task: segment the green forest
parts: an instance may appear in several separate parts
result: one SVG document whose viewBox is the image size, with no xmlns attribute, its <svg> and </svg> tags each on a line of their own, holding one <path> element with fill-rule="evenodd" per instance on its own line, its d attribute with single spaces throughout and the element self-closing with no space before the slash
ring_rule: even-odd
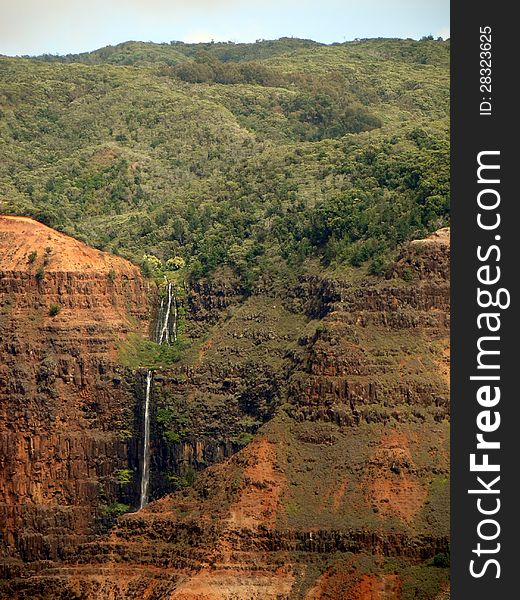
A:
<svg viewBox="0 0 520 600">
<path fill-rule="evenodd" d="M 150 270 L 150 256 L 164 263 L 180 259 L 191 277 L 202 278 L 227 265 L 250 287 L 261 274 L 275 276 L 312 270 L 360 267 L 373 274 L 383 273 L 400 244 L 449 224 L 449 41 L 374 39 L 326 45 L 306 40 L 286 38 L 252 44 L 217 43 L 203 44 L 129 42 L 78 55 L 16 58 L 0 57 L 0 137 L 3 155 L 0 164 L 0 213 L 27 215 L 103 250 L 118 254 Z"/>
</svg>

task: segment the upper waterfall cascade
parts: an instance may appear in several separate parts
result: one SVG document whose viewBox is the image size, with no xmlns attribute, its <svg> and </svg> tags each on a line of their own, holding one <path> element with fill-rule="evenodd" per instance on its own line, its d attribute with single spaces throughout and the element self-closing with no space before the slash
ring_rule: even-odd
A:
<svg viewBox="0 0 520 600">
<path fill-rule="evenodd" d="M 177 326 L 178 310 L 177 299 L 175 293 L 174 284 L 168 281 L 166 288 L 166 296 L 162 298 L 159 309 L 155 335 L 155 340 L 158 344 L 174 342 L 177 340 Z"/>
</svg>

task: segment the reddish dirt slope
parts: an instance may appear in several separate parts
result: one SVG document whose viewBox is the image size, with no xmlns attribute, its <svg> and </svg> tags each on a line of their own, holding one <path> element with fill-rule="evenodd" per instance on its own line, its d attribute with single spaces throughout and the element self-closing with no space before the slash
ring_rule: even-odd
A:
<svg viewBox="0 0 520 600">
<path fill-rule="evenodd" d="M 0 270 L 5 271 L 30 271 L 30 264 L 28 258 L 31 252 L 37 251 L 37 259 L 46 256 L 46 248 L 50 248 L 49 260 L 45 270 L 49 272 L 69 272 L 107 274 L 110 270 L 114 270 L 121 274 L 136 276 L 138 269 L 123 259 L 94 249 L 79 241 L 46 226 L 30 218 L 0 215 Z"/>
</svg>

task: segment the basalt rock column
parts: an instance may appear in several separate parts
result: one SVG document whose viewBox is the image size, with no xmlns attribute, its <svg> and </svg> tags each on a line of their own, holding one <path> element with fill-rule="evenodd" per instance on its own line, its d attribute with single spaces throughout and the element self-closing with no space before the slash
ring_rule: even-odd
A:
<svg viewBox="0 0 520 600">
<path fill-rule="evenodd" d="M 148 328 L 150 291 L 138 268 L 120 258 L 99 251 L 30 219 L 0 216 L 0 534 L 3 540 L 0 561 L 5 575 L 18 568 L 19 561 L 56 560 L 95 534 L 103 503 L 115 502 L 117 495 L 115 472 L 128 466 L 128 444 L 119 433 L 129 428 L 135 402 L 132 375 L 117 364 L 118 348 L 130 332 L 144 334 Z"/>
</svg>

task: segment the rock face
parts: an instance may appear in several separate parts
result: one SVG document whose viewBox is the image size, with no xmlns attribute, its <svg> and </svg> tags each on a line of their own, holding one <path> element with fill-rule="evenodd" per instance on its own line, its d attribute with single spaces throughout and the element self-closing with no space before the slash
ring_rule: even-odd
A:
<svg viewBox="0 0 520 600">
<path fill-rule="evenodd" d="M 122 516 L 106 535 L 92 536 L 92 506 L 99 506 L 99 486 L 112 502 L 122 490 L 114 482 L 114 471 L 133 464 L 131 443 L 117 442 L 117 433 L 128 427 L 128 412 L 139 412 L 140 374 L 129 374 L 116 365 L 115 341 L 139 322 L 145 329 L 144 299 L 118 313 L 118 299 L 96 323 L 109 329 L 113 336 L 99 353 L 82 345 L 76 359 L 88 363 L 87 391 L 76 383 L 47 383 L 38 392 L 37 366 L 44 362 L 43 350 L 34 363 L 34 392 L 19 390 L 10 394 L 19 403 L 33 402 L 23 413 L 66 437 L 73 431 L 80 440 L 97 440 L 88 447 L 55 441 L 33 448 L 34 429 L 23 429 L 24 452 L 9 460 L 23 473 L 32 468 L 54 479 L 39 488 L 46 493 L 23 523 L 10 517 L 11 546 L 38 571 L 32 577 L 16 578 L 14 554 L 4 596 L 10 598 L 224 600 L 404 600 L 408 598 L 433 599 L 447 591 L 447 569 L 431 565 L 435 555 L 445 560 L 449 551 L 449 233 L 443 230 L 425 240 L 406 245 L 385 279 L 371 278 L 355 281 L 309 276 L 284 290 L 274 290 L 264 281 L 249 297 L 230 279 L 198 284 L 186 290 L 186 332 L 192 343 L 186 357 L 176 366 L 155 372 L 152 415 L 152 502 L 145 509 Z M 65 538 L 72 524 L 83 522 L 84 530 L 78 530 L 64 552 L 23 554 L 16 537 L 29 536 L 31 547 L 47 548 L 43 529 Z M 59 484 L 75 499 L 74 511 L 90 505 L 90 520 L 61 516 L 61 511 L 43 509 L 60 503 Z M 6 493 L 26 504 L 29 491 L 4 481 Z M 56 403 L 66 422 L 50 422 L 41 407 Z M 41 317 L 48 326 L 66 315 L 64 308 L 56 317 Z M 137 274 L 131 289 L 147 292 Z M 22 313 L 19 328 L 32 322 L 29 314 Z M 18 425 L 8 418 L 3 422 L 9 432 Z M 89 490 L 91 501 L 79 496 L 79 490 Z M 17 365 L 32 365 L 25 353 Z M 18 343 L 26 343 L 26 331 L 20 330 Z M 166 414 L 173 420 L 174 428 L 165 428 Z M 182 479 L 179 492 L 166 493 Z M 51 455 L 52 473 L 44 462 Z M 37 268 L 23 263 L 27 273 Z M 37 333 L 41 344 L 48 334 Z"/>
<path fill-rule="evenodd" d="M 125 431 L 135 401 L 133 391 L 125 381 L 125 373 L 116 363 L 118 345 L 130 331 L 146 331 L 149 308 L 149 290 L 138 269 L 122 259 L 94 250 L 31 219 L 1 216 L 0 221 L 0 531 L 2 538 L 1 562 L 4 576 L 16 573 L 24 562 L 56 560 L 94 534 L 101 518 L 100 505 L 113 503 L 118 495 L 113 473 L 127 466 L 128 448 L 118 432 Z"/>
<path fill-rule="evenodd" d="M 408 279 L 418 278 L 422 280 L 429 279 L 427 280 L 437 279 L 441 281 L 445 281 L 449 280 L 450 274 L 450 228 L 443 228 L 424 239 L 413 241 L 403 249 L 396 263 L 390 271 L 390 276 L 395 277 L 404 277 Z"/>
</svg>

